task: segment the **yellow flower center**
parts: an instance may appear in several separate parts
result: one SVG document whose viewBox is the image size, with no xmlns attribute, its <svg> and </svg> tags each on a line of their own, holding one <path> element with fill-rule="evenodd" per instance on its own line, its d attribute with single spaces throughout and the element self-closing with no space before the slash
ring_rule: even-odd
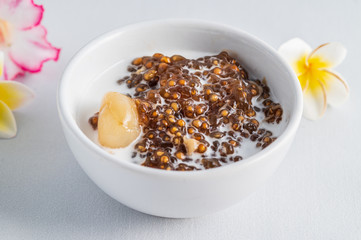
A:
<svg viewBox="0 0 361 240">
<path fill-rule="evenodd" d="M 318 69 L 325 68 L 329 66 L 329 63 L 323 59 L 319 58 L 321 57 L 316 56 L 312 56 L 312 57 L 308 59 L 308 68 L 313 69 Z"/>
<path fill-rule="evenodd" d="M 11 31 L 10 24 L 6 21 L 0 18 L 0 47 L 9 47 L 11 44 Z"/>
<path fill-rule="evenodd" d="M 319 90 L 320 87 L 323 87 L 319 84 L 322 82 L 323 86 L 327 87 L 327 82 L 325 81 L 325 77 L 326 73 L 322 70 L 328 66 L 329 66 L 329 63 L 323 59 L 319 57 L 313 56 L 312 57 L 308 59 L 308 64 L 306 64 L 306 57 L 308 56 L 303 56 L 296 64 L 297 71 L 303 73 L 298 76 L 298 78 L 302 88 L 305 92 L 306 89 L 313 91 L 312 92 Z"/>
</svg>

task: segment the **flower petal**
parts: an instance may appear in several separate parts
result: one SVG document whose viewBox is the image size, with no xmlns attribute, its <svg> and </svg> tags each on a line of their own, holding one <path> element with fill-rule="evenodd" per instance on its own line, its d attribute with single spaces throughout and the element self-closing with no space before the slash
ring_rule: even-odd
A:
<svg viewBox="0 0 361 240">
<path fill-rule="evenodd" d="M 24 70 L 23 70 L 12 61 L 7 52 L 6 54 L 5 52 L 4 56 L 5 60 L 4 61 L 4 78 L 7 80 L 12 80 L 19 76 L 20 76 L 24 75 Z"/>
<path fill-rule="evenodd" d="M 298 78 L 303 92 L 305 92 L 309 85 L 309 75 L 307 71 L 306 73 L 299 75 Z"/>
<path fill-rule="evenodd" d="M 298 38 L 294 38 L 286 42 L 279 47 L 278 51 L 292 67 L 296 73 L 297 77 L 298 76 L 305 72 L 306 60 L 307 57 L 312 50 L 310 46 L 305 42 L 302 40 Z"/>
<path fill-rule="evenodd" d="M 15 119 L 10 109 L 4 102 L 0 100 L 0 138 L 11 138 L 15 136 L 17 131 L 17 128 Z"/>
<path fill-rule="evenodd" d="M 0 53 L 0 80 L 1 78 L 3 73 L 4 63 L 4 54 L 1 50 Z"/>
<path fill-rule="evenodd" d="M 313 84 L 307 88 L 303 95 L 304 103 L 303 115 L 307 118 L 311 120 L 315 120 L 321 117 L 324 113 L 326 109 L 327 105 L 327 100 L 326 91 L 324 85 L 319 81 L 312 81 L 309 85 Z"/>
<path fill-rule="evenodd" d="M 344 103 L 347 99 L 349 95 L 349 88 L 346 82 L 340 75 L 340 74 L 333 71 L 327 70 L 323 70 L 324 74 L 324 78 L 323 81 L 326 89 L 327 95 L 327 102 L 332 106 L 339 106 Z"/>
<path fill-rule="evenodd" d="M 15 28 L 20 29 L 29 29 L 40 24 L 44 11 L 43 7 L 38 5 L 34 4 L 33 0 L 0 0 L 0 14 L 1 18 L 5 20 L 10 22 Z"/>
<path fill-rule="evenodd" d="M 20 82 L 8 81 L 0 81 L 0 100 L 3 102 L 12 110 L 16 109 L 21 106 L 27 101 L 32 98 L 33 98 L 34 94 L 33 91 L 23 84 L 19 83 Z"/>
<path fill-rule="evenodd" d="M 37 26 L 25 31 L 21 31 L 17 32 L 16 37 L 9 52 L 10 59 L 23 70 L 31 72 L 39 72 L 41 69 L 44 62 L 51 60 L 57 60 L 59 56 L 60 49 L 53 47 L 46 39 L 47 30 L 43 26 L 39 25 Z"/>
<path fill-rule="evenodd" d="M 309 64 L 312 64 L 314 68 L 331 68 L 335 67 L 341 63 L 344 59 L 346 55 L 347 51 L 345 47 L 340 43 L 334 42 L 329 43 L 323 44 L 318 47 L 312 51 L 307 60 Z"/>
</svg>

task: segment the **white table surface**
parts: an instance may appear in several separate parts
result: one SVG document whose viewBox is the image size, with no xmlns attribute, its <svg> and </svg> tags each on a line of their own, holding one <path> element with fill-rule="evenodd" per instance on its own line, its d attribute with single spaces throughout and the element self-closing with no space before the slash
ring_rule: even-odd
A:
<svg viewBox="0 0 361 240">
<path fill-rule="evenodd" d="M 0 140 L 0 239 L 202 239 L 361 239 L 361 126 L 360 122 L 361 114 L 361 44 L 361 2 L 357 0 L 341 1 L 300 1 L 296 3 L 289 1 L 199 1 L 191 0 L 174 2 L 170 1 L 103 1 L 93 0 L 35 1 L 45 6 L 43 23 L 48 29 L 48 38 L 54 45 L 62 48 L 59 61 L 46 63 L 41 73 L 26 76 L 24 82 L 37 92 L 33 102 L 15 113 L 19 128 L 18 137 L 10 140 Z M 339 109 L 329 108 L 323 119 L 313 122 L 303 119 L 295 140 L 287 156 L 277 171 L 265 186 L 234 207 L 218 213 L 200 218 L 178 220 L 153 217 L 131 210 L 106 195 L 89 179 L 76 162 L 65 141 L 58 118 L 56 106 L 56 88 L 66 64 L 77 50 L 95 36 L 118 27 L 145 20 L 174 17 L 191 18 L 217 21 L 241 28 L 263 39 L 275 48 L 292 37 L 299 36 L 314 46 L 329 41 L 340 41 L 348 48 L 347 58 L 338 69 L 348 81 L 351 91 L 350 100 Z"/>
</svg>

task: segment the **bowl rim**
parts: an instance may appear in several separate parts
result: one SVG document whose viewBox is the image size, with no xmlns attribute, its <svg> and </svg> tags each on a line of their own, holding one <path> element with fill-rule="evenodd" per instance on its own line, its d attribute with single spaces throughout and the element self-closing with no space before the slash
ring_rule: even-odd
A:
<svg viewBox="0 0 361 240">
<path fill-rule="evenodd" d="M 59 117 L 62 122 L 72 133 L 80 141 L 89 149 L 106 160 L 114 163 L 119 166 L 135 172 L 156 176 L 164 175 L 168 177 L 184 178 L 208 176 L 218 174 L 225 174 L 247 166 L 253 164 L 276 151 L 279 148 L 291 141 L 298 128 L 302 116 L 303 106 L 303 100 L 302 91 L 298 79 L 289 64 L 278 54 L 276 50 L 262 40 L 238 28 L 214 22 L 194 19 L 163 19 L 161 20 L 156 20 L 141 22 L 117 28 L 102 34 L 91 40 L 76 52 L 69 61 L 58 84 L 57 97 L 57 105 Z M 200 27 L 217 31 L 221 30 L 237 34 L 261 47 L 269 53 L 273 59 L 283 66 L 285 71 L 291 76 L 290 81 L 292 81 L 296 92 L 294 108 L 286 127 L 278 137 L 276 141 L 266 148 L 238 162 L 215 168 L 197 171 L 167 171 L 154 168 L 146 167 L 127 161 L 122 161 L 102 149 L 84 134 L 78 125 L 76 120 L 72 115 L 70 109 L 66 107 L 65 99 L 66 95 L 66 91 L 65 86 L 71 72 L 77 63 L 83 56 L 105 40 L 120 33 L 145 27 L 154 27 L 154 25 L 168 25 L 170 24 L 179 26 L 186 25 Z"/>
</svg>

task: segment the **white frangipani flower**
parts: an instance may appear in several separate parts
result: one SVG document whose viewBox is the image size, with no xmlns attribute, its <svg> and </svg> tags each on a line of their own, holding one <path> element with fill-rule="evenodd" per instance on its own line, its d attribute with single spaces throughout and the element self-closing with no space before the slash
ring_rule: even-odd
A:
<svg viewBox="0 0 361 240">
<path fill-rule="evenodd" d="M 331 69 L 339 65 L 344 59 L 346 55 L 346 48 L 341 44 L 336 42 L 326 43 L 312 50 L 310 46 L 302 40 L 298 38 L 294 38 L 281 45 L 278 52 L 284 57 L 294 70 L 302 87 L 304 99 L 304 116 L 312 120 L 320 118 L 324 113 L 328 104 L 332 106 L 338 106 L 345 102 L 349 94 L 349 88 L 346 82 L 341 76 L 340 74 L 332 70 Z"/>
<path fill-rule="evenodd" d="M 17 127 L 14 115 L 13 115 L 12 111 L 22 106 L 31 99 L 32 99 L 34 95 L 33 91 L 23 84 L 13 81 L 0 80 L 0 134 L 0 138 L 11 138 L 16 136 L 17 131 Z M 0 50 L 0 79 L 3 72 L 4 54 Z"/>
</svg>

